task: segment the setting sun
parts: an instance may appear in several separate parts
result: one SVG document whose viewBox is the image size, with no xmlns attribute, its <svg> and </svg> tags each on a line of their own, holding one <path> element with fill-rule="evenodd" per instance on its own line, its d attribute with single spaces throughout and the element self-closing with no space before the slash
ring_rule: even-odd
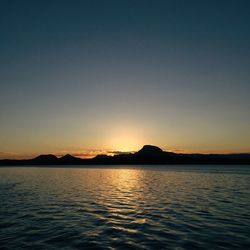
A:
<svg viewBox="0 0 250 250">
<path fill-rule="evenodd" d="M 120 151 L 132 151 L 136 150 L 141 147 L 143 143 L 142 136 L 141 132 L 133 125 L 127 123 L 127 124 L 120 125 L 120 124 L 115 127 L 110 134 L 108 138 L 107 146 L 112 149 Z"/>
</svg>

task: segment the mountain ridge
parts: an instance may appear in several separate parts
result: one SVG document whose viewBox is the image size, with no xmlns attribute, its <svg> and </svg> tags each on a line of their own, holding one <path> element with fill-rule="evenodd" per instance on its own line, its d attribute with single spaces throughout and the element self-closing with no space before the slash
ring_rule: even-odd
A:
<svg viewBox="0 0 250 250">
<path fill-rule="evenodd" d="M 69 154 L 67 154 L 61 157 L 58 157 L 52 154 L 40 155 L 32 159 L 22 160 L 12 160 L 10 159 L 0 160 L 0 166 L 23 165 L 102 165 L 113 165 L 117 164 L 122 165 L 126 164 L 127 165 L 140 164 L 144 165 L 157 164 L 246 164 L 250 164 L 250 154 L 190 154 L 176 153 L 164 151 L 160 148 L 156 146 L 150 145 L 144 145 L 140 150 L 134 153 L 124 154 L 118 154 L 113 156 L 105 155 L 98 155 L 93 158 L 89 159 L 85 159 L 79 158 Z"/>
</svg>

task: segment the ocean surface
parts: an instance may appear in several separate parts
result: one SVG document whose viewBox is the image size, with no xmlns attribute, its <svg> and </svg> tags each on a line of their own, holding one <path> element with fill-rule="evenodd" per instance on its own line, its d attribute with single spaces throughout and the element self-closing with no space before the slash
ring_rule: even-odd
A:
<svg viewBox="0 0 250 250">
<path fill-rule="evenodd" d="M 100 166 L 56 168 L 42 167 L 0 167 L 0 249 L 125 249 L 214 249 L 250 249 L 250 166 L 120 166 L 104 167 Z"/>
</svg>

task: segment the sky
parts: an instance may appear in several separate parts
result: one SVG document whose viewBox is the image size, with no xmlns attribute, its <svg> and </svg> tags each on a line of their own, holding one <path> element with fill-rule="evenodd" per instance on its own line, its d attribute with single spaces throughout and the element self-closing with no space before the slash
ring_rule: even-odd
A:
<svg viewBox="0 0 250 250">
<path fill-rule="evenodd" d="M 40 154 L 53 153 L 59 155 L 70 153 L 83 157 L 89 157 L 98 153 L 117 151 L 137 151 L 145 144 L 157 145 L 166 150 L 178 152 L 221 153 L 242 152 L 250 152 L 250 1 L 238 0 L 201 0 L 152 1 L 142 0 L 99 0 L 59 0 L 40 0 L 27 1 L 1 0 L 0 5 L 0 158 L 26 158 Z"/>
</svg>

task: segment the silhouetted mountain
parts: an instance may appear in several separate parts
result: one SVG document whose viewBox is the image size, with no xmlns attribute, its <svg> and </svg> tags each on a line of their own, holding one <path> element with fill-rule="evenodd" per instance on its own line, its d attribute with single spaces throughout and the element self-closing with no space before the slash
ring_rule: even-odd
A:
<svg viewBox="0 0 250 250">
<path fill-rule="evenodd" d="M 75 157 L 69 154 L 67 154 L 59 158 L 62 160 L 67 160 L 80 159 L 80 158 Z"/>
<path fill-rule="evenodd" d="M 75 157 L 69 154 L 67 154 L 63 156 L 58 159 L 58 164 L 63 164 L 61 165 L 70 164 L 80 164 L 82 159 L 77 157 Z"/>
<path fill-rule="evenodd" d="M 98 160 L 109 159 L 112 157 L 104 154 L 100 154 L 96 156 L 92 159 Z"/>
<path fill-rule="evenodd" d="M 180 154 L 169 152 L 164 151 L 158 147 L 151 145 L 146 145 L 137 152 L 126 154 L 120 154 L 112 156 L 104 155 L 98 155 L 91 159 L 84 159 L 78 158 L 68 154 L 59 158 L 54 155 L 41 155 L 33 159 L 27 160 L 0 160 L 0 165 L 4 166 L 29 165 L 92 165 L 97 164 L 101 165 L 122 164 L 250 164 L 250 154 Z"/>
<path fill-rule="evenodd" d="M 163 153 L 164 151 L 158 147 L 157 146 L 149 145 L 144 145 L 142 149 L 135 153 L 135 154 L 140 155 L 158 155 Z"/>
<path fill-rule="evenodd" d="M 55 155 L 51 154 L 46 154 L 48 155 L 40 155 L 33 159 L 31 161 L 38 164 L 52 164 L 56 163 L 58 159 Z"/>
</svg>

